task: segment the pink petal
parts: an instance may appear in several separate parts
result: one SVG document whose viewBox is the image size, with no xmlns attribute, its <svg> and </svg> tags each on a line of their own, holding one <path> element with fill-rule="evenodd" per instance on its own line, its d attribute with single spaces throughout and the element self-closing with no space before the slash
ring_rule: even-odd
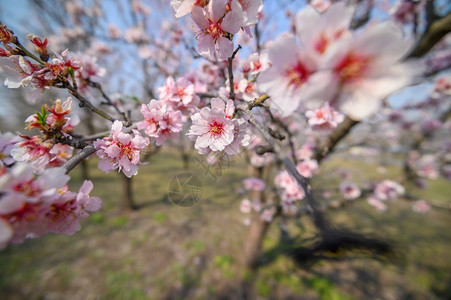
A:
<svg viewBox="0 0 451 300">
<path fill-rule="evenodd" d="M 197 6 L 192 9 L 191 16 L 193 20 L 200 29 L 204 29 L 208 27 L 209 23 L 207 19 L 204 14 L 204 10 L 200 7 Z"/>
<path fill-rule="evenodd" d="M 208 3 L 207 9 L 208 15 L 212 21 L 216 23 L 219 19 L 223 17 L 225 12 L 225 4 L 223 0 L 210 0 L 209 5 Z"/>
<path fill-rule="evenodd" d="M 202 56 L 211 60 L 215 60 L 214 52 L 215 54 L 215 46 L 214 41 L 212 37 L 208 35 L 205 35 L 200 37 L 197 45 L 197 52 Z"/>
<path fill-rule="evenodd" d="M 233 55 L 233 45 L 232 41 L 222 36 L 218 38 L 217 42 L 218 54 L 218 58 L 221 60 L 226 60 Z"/>
</svg>

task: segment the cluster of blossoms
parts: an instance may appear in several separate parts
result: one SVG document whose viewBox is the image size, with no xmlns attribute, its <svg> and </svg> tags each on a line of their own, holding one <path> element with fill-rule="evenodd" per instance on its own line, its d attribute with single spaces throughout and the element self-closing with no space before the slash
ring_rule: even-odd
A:
<svg viewBox="0 0 451 300">
<path fill-rule="evenodd" d="M 421 156 L 418 152 L 414 151 L 409 153 L 408 158 L 408 162 L 411 168 L 415 171 L 418 176 L 429 179 L 436 179 L 439 175 L 439 171 L 437 161 L 437 156 L 430 154 L 428 154 Z"/>
<path fill-rule="evenodd" d="M 296 213 L 298 209 L 297 210 L 296 202 L 303 199 L 305 196 L 304 190 L 300 187 L 295 178 L 291 176 L 288 172 L 284 170 L 278 173 L 275 178 L 274 181 L 276 185 L 281 191 L 281 204 L 283 213 L 288 215 L 292 215 Z"/>
<path fill-rule="evenodd" d="M 240 204 L 240 211 L 243 213 L 248 214 L 254 211 L 260 215 L 260 219 L 266 222 L 271 222 L 276 212 L 274 205 L 267 200 L 266 203 L 262 204 L 261 197 L 254 195 L 259 195 L 265 190 L 266 184 L 262 179 L 254 177 L 250 177 L 243 180 L 243 184 L 244 188 L 251 196 L 251 200 L 247 199 L 243 199 Z M 249 219 L 245 219 L 244 224 L 249 225 L 250 221 Z"/>
<path fill-rule="evenodd" d="M 198 42 L 197 47 L 197 52 L 204 57 L 213 60 L 217 58 L 220 60 L 226 60 L 232 56 L 233 50 L 233 35 L 239 32 L 241 27 L 246 34 L 250 35 L 249 26 L 257 23 L 259 12 L 263 9 L 262 0 L 181 0 L 183 1 L 172 0 L 171 4 L 175 12 L 175 17 L 181 17 L 190 13 L 193 20 L 198 28 L 197 33 Z"/>
<path fill-rule="evenodd" d="M 385 202 L 389 201 L 394 200 L 401 195 L 405 193 L 404 187 L 397 183 L 393 181 L 389 180 L 384 180 L 375 186 L 373 194 L 367 199 L 368 203 L 380 211 L 386 211 L 387 207 Z"/>
<path fill-rule="evenodd" d="M 112 126 L 111 132 L 108 137 L 94 141 L 93 145 L 97 151 L 96 153 L 100 160 L 98 166 L 103 171 L 108 172 L 112 170 L 118 169 L 124 173 L 129 178 L 138 173 L 138 165 L 142 164 L 140 161 L 140 154 L 149 144 L 148 138 L 143 138 L 138 131 L 133 130 L 133 136 L 123 131 L 123 124 L 119 121 L 115 121 Z"/>
<path fill-rule="evenodd" d="M 66 184 L 69 179 L 63 168 L 48 168 L 39 176 L 35 176 L 33 167 L 29 163 L 20 162 L 9 168 L 0 163 L 0 249 L 5 247 L 9 243 L 20 243 L 26 238 L 36 238 L 48 233 L 59 233 L 71 235 L 80 230 L 79 220 L 88 217 L 87 211 L 97 211 L 101 205 L 101 200 L 96 197 L 90 197 L 89 194 L 93 186 L 90 181 L 85 181 L 81 187 L 78 193 L 70 192 Z"/>
<path fill-rule="evenodd" d="M 223 152 L 228 155 L 233 155 L 238 154 L 241 146 L 246 146 L 249 142 L 250 138 L 246 130 L 247 121 L 242 118 L 234 118 L 235 108 L 233 101 L 229 99 L 226 104 L 224 101 L 218 98 L 211 98 L 211 108 L 205 107 L 198 112 L 191 116 L 192 124 L 188 133 L 189 138 L 195 142 L 194 148 L 201 154 L 207 154 L 211 152 Z"/>
<path fill-rule="evenodd" d="M 16 88 L 28 86 L 36 88 L 35 91 L 43 90 L 48 87 L 62 83 L 69 76 L 73 76 L 75 71 L 80 70 L 80 66 L 78 62 L 70 58 L 69 59 L 68 50 L 65 50 L 61 55 L 57 55 L 49 62 L 32 63 L 27 57 L 20 55 L 12 55 L 0 57 L 0 71 L 6 75 L 5 85 L 10 88 Z M 35 94 L 33 100 L 37 99 L 39 94 Z"/>
<path fill-rule="evenodd" d="M 411 24 L 413 23 L 415 18 L 415 14 L 417 14 L 421 11 L 420 7 L 421 8 L 419 4 L 421 1 L 413 1 L 401 0 L 396 2 L 396 3 L 389 12 L 394 20 L 402 24 Z"/>
<path fill-rule="evenodd" d="M 141 112 L 144 117 L 144 121 L 142 121 L 137 124 L 137 128 L 144 131 L 147 136 L 156 138 L 156 145 L 161 146 L 166 139 L 176 137 L 181 130 L 184 123 L 181 111 L 174 111 L 168 106 L 166 102 L 154 100 L 152 100 L 147 104 L 142 104 Z"/>
<path fill-rule="evenodd" d="M 362 193 L 360 189 L 356 184 L 348 182 L 344 182 L 340 185 L 339 189 L 341 194 L 343 195 L 344 199 L 351 200 L 353 200 L 361 196 Z"/>
<path fill-rule="evenodd" d="M 323 106 L 315 110 L 308 110 L 305 114 L 308 119 L 308 123 L 313 129 L 320 130 L 329 130 L 335 128 L 340 123 L 344 120 L 344 116 L 335 110 L 330 106 L 327 101 Z"/>
<path fill-rule="evenodd" d="M 258 74 L 269 67 L 270 63 L 265 52 L 261 54 L 254 53 L 245 59 L 239 61 L 239 62 L 232 64 L 235 74 L 233 78 L 233 83 L 235 98 L 249 102 L 261 96 L 262 94 L 259 90 L 256 81 Z M 227 79 L 224 86 L 219 87 L 219 96 L 226 99 L 231 97 L 230 92 L 230 79 Z"/>
<path fill-rule="evenodd" d="M 33 103 L 37 102 L 44 89 L 54 86 L 60 86 L 68 83 L 68 78 L 75 80 L 81 92 L 85 91 L 90 82 L 97 82 L 100 78 L 106 74 L 106 70 L 98 66 L 95 57 L 86 55 L 78 54 L 76 58 L 70 56 L 67 49 L 60 54 L 55 54 L 51 57 L 47 48 L 48 44 L 47 38 L 42 39 L 36 36 L 31 34 L 27 36 L 30 42 L 34 45 L 39 58 L 28 52 L 23 52 L 24 48 L 19 42 L 17 38 L 5 25 L 1 25 L 1 41 L 6 49 L 0 48 L 0 70 L 6 77 L 4 84 L 9 88 L 32 87 L 31 93 L 27 99 Z"/>
<path fill-rule="evenodd" d="M 323 13 L 319 13 L 312 7 L 308 6 L 297 14 L 295 27 L 296 33 L 301 45 L 299 45 L 293 35 L 286 33 L 281 35 L 267 47 L 267 53 L 272 66 L 260 74 L 257 80 L 260 90 L 269 94 L 272 99 L 272 108 L 284 116 L 288 116 L 299 108 L 310 109 L 317 108 L 326 102 L 355 120 L 361 120 L 376 112 L 382 104 L 382 99 L 399 89 L 408 85 L 421 70 L 408 62 L 401 63 L 400 59 L 404 56 L 411 44 L 403 39 L 402 31 L 390 22 L 374 24 L 357 33 L 350 31 L 350 25 L 355 10 L 341 2 L 332 5 Z"/>
<path fill-rule="evenodd" d="M 244 189 L 248 191 L 254 191 L 261 192 L 265 190 L 266 185 L 264 181 L 262 179 L 254 177 L 251 177 L 244 179 L 243 182 Z"/>
<path fill-rule="evenodd" d="M 27 125 L 25 129 L 38 129 L 42 134 L 29 137 L 21 134 L 20 139 L 16 139 L 15 147 L 9 151 L 15 161 L 23 161 L 30 162 L 37 173 L 42 173 L 46 167 L 56 167 L 61 166 L 72 156 L 73 148 L 66 144 L 60 143 L 60 141 L 64 141 L 72 139 L 69 133 L 73 130 L 74 122 L 67 115 L 72 111 L 72 101 L 70 97 L 63 102 L 58 98 L 50 108 L 46 105 L 42 107 L 41 112 L 32 115 L 25 120 Z"/>
</svg>

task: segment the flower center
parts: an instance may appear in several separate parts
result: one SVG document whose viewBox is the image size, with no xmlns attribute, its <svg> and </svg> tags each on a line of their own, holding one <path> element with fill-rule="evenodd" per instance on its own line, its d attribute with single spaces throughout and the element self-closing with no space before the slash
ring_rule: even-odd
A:
<svg viewBox="0 0 451 300">
<path fill-rule="evenodd" d="M 223 35 L 223 31 L 220 25 L 221 21 L 220 19 L 217 23 L 213 22 L 210 19 L 210 24 L 208 28 L 206 30 L 206 34 L 210 35 L 214 40 L 216 42 L 218 38 L 222 36 Z"/>
<path fill-rule="evenodd" d="M 326 34 L 321 34 L 319 38 L 316 42 L 314 46 L 315 49 L 318 53 L 323 54 L 326 50 L 329 44 L 329 39 L 324 35 Z"/>
<path fill-rule="evenodd" d="M 41 190 L 39 186 L 32 181 L 34 180 L 29 180 L 29 181 L 22 183 L 17 184 L 14 188 L 15 191 L 20 192 L 30 197 L 34 197 L 39 195 L 41 192 Z"/>
<path fill-rule="evenodd" d="M 360 56 L 350 53 L 339 63 L 335 70 L 340 77 L 342 82 L 349 82 L 357 80 L 363 77 L 368 68 L 370 61 L 370 57 Z"/>
<path fill-rule="evenodd" d="M 288 80 L 288 84 L 289 86 L 293 86 L 295 88 L 300 88 L 308 79 L 310 75 L 310 72 L 306 66 L 300 61 L 298 61 L 296 65 L 295 65 L 289 69 L 285 70 L 285 76 Z"/>
<path fill-rule="evenodd" d="M 221 135 L 224 131 L 224 127 L 223 123 L 215 121 L 209 124 L 210 127 L 209 130 L 210 134 L 211 133 L 216 137 Z"/>
</svg>

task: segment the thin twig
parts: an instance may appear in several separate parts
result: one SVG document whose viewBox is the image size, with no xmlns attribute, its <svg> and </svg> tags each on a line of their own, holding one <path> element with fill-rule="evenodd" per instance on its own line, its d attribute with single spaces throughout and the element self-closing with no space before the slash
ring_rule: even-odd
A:
<svg viewBox="0 0 451 300">
<path fill-rule="evenodd" d="M 237 53 L 241 48 L 241 45 L 238 45 L 237 49 L 235 50 L 230 58 L 228 58 L 228 74 L 230 90 L 230 99 L 235 100 L 234 82 L 233 75 L 233 65 L 232 67 L 233 60 L 235 57 Z"/>
<path fill-rule="evenodd" d="M 72 95 L 80 101 L 80 102 L 79 106 L 88 108 L 88 109 L 106 119 L 112 122 L 116 121 L 116 119 L 110 116 L 110 115 L 96 107 L 88 100 L 83 96 L 80 94 L 76 88 L 69 84 L 69 82 L 65 81 L 62 87 L 67 88 L 67 89 L 71 95 Z"/>
<path fill-rule="evenodd" d="M 118 107 L 110 98 L 104 91 L 100 83 L 89 81 L 91 80 L 88 80 L 88 84 L 93 87 L 97 89 L 101 94 L 104 99 L 106 100 L 108 105 L 113 106 L 113 107 L 119 115 L 121 115 L 127 126 L 129 123 L 129 121 L 125 113 L 118 108 Z"/>
<path fill-rule="evenodd" d="M 90 146 L 87 146 L 80 152 L 68 160 L 63 166 L 66 170 L 66 174 L 67 174 L 77 165 L 82 161 L 88 157 L 96 152 L 96 150 L 93 145 L 88 145 Z"/>
</svg>

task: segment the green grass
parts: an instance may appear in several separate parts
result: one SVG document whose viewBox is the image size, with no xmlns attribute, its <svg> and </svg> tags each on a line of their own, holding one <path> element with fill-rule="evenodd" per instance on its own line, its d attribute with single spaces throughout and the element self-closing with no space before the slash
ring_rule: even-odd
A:
<svg viewBox="0 0 451 300">
<path fill-rule="evenodd" d="M 122 192 L 122 177 L 113 171 L 106 174 L 96 168 L 97 160 L 90 161 L 90 174 L 95 186 L 92 195 L 102 198 L 104 207 L 82 222 L 82 230 L 73 236 L 50 235 L 36 240 L 28 240 L 20 245 L 12 245 L 0 253 L 0 299 L 69 298 L 76 294 L 85 299 L 181 299 L 185 298 L 200 299 L 212 298 L 240 288 L 242 279 L 253 280 L 257 299 L 278 299 L 283 297 L 317 299 L 363 299 L 372 298 L 363 291 L 375 292 L 379 298 L 398 298 L 405 294 L 413 295 L 411 299 L 444 298 L 450 293 L 451 271 L 451 238 L 449 213 L 433 210 L 424 215 L 412 212 L 411 203 L 400 200 L 391 203 L 386 213 L 378 213 L 363 200 L 337 211 L 331 211 L 326 214 L 334 225 L 347 227 L 359 232 L 377 234 L 397 242 L 401 258 L 393 263 L 380 262 L 360 257 L 350 257 L 338 262 L 323 261 L 314 265 L 312 270 L 300 269 L 288 257 L 276 256 L 256 274 L 243 271 L 241 261 L 248 228 L 242 224 L 243 216 L 238 209 L 241 198 L 235 194 L 247 172 L 243 158 L 238 158 L 214 183 L 211 177 L 192 160 L 190 170 L 182 170 L 182 163 L 177 152 L 163 149 L 146 164 L 140 167 L 140 175 L 133 178 L 134 197 L 137 204 L 144 207 L 137 211 L 121 210 Z M 353 174 L 350 180 L 363 185 L 388 178 L 399 180 L 402 175 L 399 168 L 387 165 L 385 174 L 377 173 L 375 164 L 341 157 L 327 161 L 312 183 L 314 189 L 335 189 L 341 180 L 340 169 L 347 169 Z M 201 200 L 194 207 L 182 208 L 174 205 L 167 200 L 168 183 L 173 176 L 185 172 L 192 172 L 202 180 L 203 192 Z M 412 191 L 426 200 L 450 201 L 451 188 L 449 182 L 439 179 L 428 182 L 428 189 Z M 288 223 L 289 233 L 307 237 L 314 235 L 314 228 L 309 218 L 303 217 L 297 225 L 293 222 Z M 278 225 L 272 224 L 263 243 L 264 250 L 270 250 L 277 246 L 279 239 Z M 77 191 L 82 183 L 80 172 L 75 168 L 70 184 L 71 190 Z"/>
</svg>

